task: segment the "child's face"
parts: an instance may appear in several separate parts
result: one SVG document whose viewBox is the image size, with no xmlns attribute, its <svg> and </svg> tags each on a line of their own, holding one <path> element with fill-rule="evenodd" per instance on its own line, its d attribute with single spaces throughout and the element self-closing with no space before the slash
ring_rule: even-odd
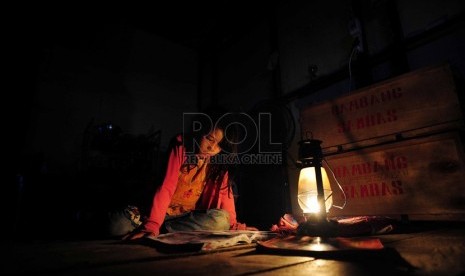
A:
<svg viewBox="0 0 465 276">
<path fill-rule="evenodd" d="M 209 156 L 213 156 L 217 154 L 221 151 L 221 146 L 220 148 L 219 144 L 225 135 L 221 129 L 215 129 L 208 134 L 202 137 L 202 139 L 200 143 L 200 155 Z"/>
</svg>

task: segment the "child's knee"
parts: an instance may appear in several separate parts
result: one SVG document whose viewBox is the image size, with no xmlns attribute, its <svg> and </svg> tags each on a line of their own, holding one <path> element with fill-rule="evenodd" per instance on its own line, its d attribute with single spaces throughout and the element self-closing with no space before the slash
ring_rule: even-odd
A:
<svg viewBox="0 0 465 276">
<path fill-rule="evenodd" d="M 207 211 L 208 216 L 212 218 L 217 226 L 218 229 L 227 230 L 229 229 L 230 225 L 230 216 L 228 211 L 221 209 L 211 209 Z"/>
</svg>

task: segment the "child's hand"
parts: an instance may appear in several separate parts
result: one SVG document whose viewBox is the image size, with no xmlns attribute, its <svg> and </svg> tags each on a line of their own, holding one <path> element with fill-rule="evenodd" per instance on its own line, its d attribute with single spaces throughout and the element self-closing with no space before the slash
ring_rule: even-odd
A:
<svg viewBox="0 0 465 276">
<path fill-rule="evenodd" d="M 231 226 L 230 230 L 242 230 L 255 231 L 259 231 L 258 229 L 254 227 L 248 226 L 244 223 L 239 223 L 239 222 L 237 223 L 232 226 Z"/>
<path fill-rule="evenodd" d="M 158 233 L 148 232 L 141 229 L 137 229 L 132 232 L 126 235 L 121 239 L 124 240 L 134 240 L 142 238 L 150 237 L 154 237 L 158 236 Z"/>
</svg>

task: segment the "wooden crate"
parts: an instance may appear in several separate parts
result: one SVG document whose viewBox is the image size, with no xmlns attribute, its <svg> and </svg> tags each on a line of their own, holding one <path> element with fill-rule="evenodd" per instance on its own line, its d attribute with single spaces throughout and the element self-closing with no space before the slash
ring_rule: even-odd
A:
<svg viewBox="0 0 465 276">
<path fill-rule="evenodd" d="M 401 136 L 405 138 L 440 132 L 463 127 L 462 115 L 454 81 L 449 65 L 442 65 L 422 69 L 376 84 L 330 101 L 308 107 L 302 110 L 300 121 L 302 133 L 312 133 L 314 138 L 323 141 L 322 147 L 326 153 L 339 152 L 368 146 L 394 140 Z"/>
<path fill-rule="evenodd" d="M 460 138 L 457 132 L 449 132 L 447 133 L 371 147 L 325 157 L 346 194 L 347 200 L 346 207 L 342 210 L 334 208 L 330 210 L 329 216 L 386 215 L 407 215 L 414 218 L 447 218 L 458 218 L 463 219 L 465 214 L 465 175 L 464 152 Z M 341 205 L 343 201 L 343 195 L 333 180 L 332 180 L 333 200 L 336 205 Z"/>
</svg>

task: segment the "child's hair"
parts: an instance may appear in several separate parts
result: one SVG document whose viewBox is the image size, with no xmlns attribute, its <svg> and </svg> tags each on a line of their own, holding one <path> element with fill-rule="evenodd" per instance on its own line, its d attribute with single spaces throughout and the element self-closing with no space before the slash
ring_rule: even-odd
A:
<svg viewBox="0 0 465 276">
<path fill-rule="evenodd" d="M 219 143 L 221 150 L 216 156 L 212 157 L 213 161 L 208 164 L 206 179 L 207 183 L 213 183 L 220 186 L 227 171 L 230 180 L 234 177 L 231 169 L 234 165 L 234 158 L 237 154 L 237 144 L 239 135 L 236 124 L 234 124 L 235 115 L 221 108 L 214 107 L 216 108 L 210 108 L 198 114 L 200 115 L 192 119 L 200 126 L 212 126 L 211 128 L 205 127 L 199 129 L 199 131 L 190 131 L 183 134 L 183 144 L 185 148 L 187 157 L 186 161 L 182 166 L 182 170 L 186 170 L 189 171 L 197 166 L 197 160 L 198 162 L 196 154 L 199 153 L 199 148 L 202 138 L 215 128 L 223 131 L 224 137 Z M 228 181 L 228 186 L 230 186 L 231 181 Z"/>
</svg>

